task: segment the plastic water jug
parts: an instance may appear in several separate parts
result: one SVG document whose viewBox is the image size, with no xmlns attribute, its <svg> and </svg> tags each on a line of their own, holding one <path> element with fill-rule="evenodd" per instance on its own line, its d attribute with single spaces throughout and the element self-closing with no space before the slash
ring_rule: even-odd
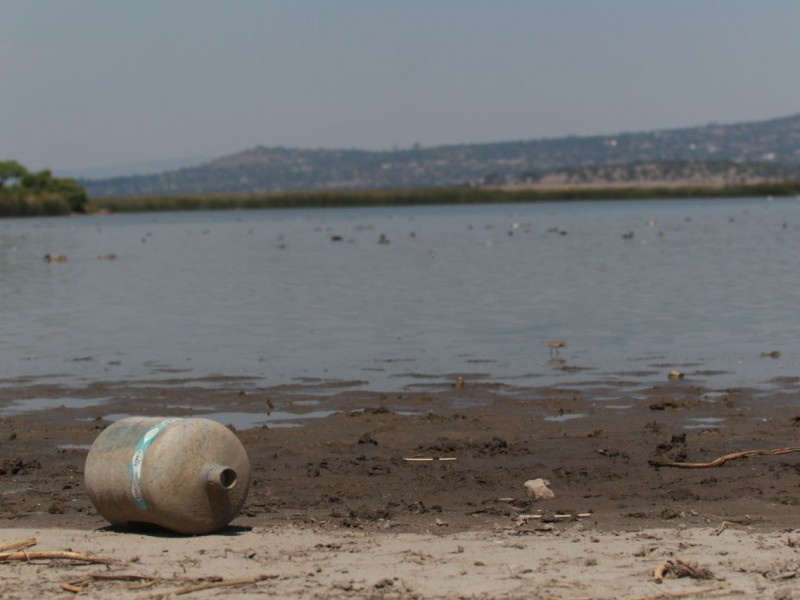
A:
<svg viewBox="0 0 800 600">
<path fill-rule="evenodd" d="M 137 523 L 154 524 L 178 533 L 195 534 L 209 533 L 225 527 L 240 511 L 246 499 L 250 482 L 250 464 L 245 450 L 236 436 L 226 427 L 212 420 L 199 418 L 182 419 L 173 418 L 129 417 L 116 422 L 102 432 L 90 448 L 85 465 L 84 478 L 90 499 L 98 513 L 114 525 L 128 526 Z"/>
</svg>

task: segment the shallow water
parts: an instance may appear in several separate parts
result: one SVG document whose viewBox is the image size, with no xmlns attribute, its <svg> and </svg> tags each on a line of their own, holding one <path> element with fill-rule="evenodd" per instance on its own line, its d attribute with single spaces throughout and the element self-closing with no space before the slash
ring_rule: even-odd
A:
<svg viewBox="0 0 800 600">
<path fill-rule="evenodd" d="M 305 381 L 355 380 L 372 389 L 397 389 L 411 382 L 450 382 L 459 372 L 519 385 L 592 382 L 641 382 L 664 379 L 672 367 L 710 385 L 766 385 L 771 378 L 795 375 L 800 343 L 797 310 L 800 293 L 793 270 L 800 256 L 800 201 L 756 199 L 592 202 L 510 205 L 180 213 L 0 221 L 0 379 L 50 375 L 59 383 L 203 377 L 211 375 L 252 376 L 267 385 Z M 555 338 L 568 342 L 554 357 L 544 341 Z M 45 253 L 68 255 L 66 263 L 44 263 Z M 97 258 L 115 252 L 116 261 Z M 761 355 L 778 351 L 778 359 Z"/>
<path fill-rule="evenodd" d="M 234 412 L 198 412 L 192 416 L 214 420 L 226 426 L 231 425 L 238 429 L 246 429 L 265 425 L 271 428 L 297 428 L 302 427 L 302 422 L 309 419 L 323 419 L 339 411 L 327 410 L 325 411 L 316 411 L 305 413 L 293 413 L 282 411 L 272 411 L 268 413 Z M 127 413 L 114 413 L 104 415 L 103 420 L 114 422 L 136 415 Z"/>
<path fill-rule="evenodd" d="M 28 412 L 50 410 L 61 408 L 72 409 L 81 409 L 95 406 L 99 406 L 107 402 L 110 398 L 83 398 L 65 397 L 63 398 L 27 398 L 12 401 L 9 405 L 0 410 L 0 417 L 7 417 Z"/>
</svg>

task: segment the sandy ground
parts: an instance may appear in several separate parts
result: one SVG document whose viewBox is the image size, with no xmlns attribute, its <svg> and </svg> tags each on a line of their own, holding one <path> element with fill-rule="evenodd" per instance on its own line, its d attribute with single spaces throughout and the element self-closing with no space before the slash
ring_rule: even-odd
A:
<svg viewBox="0 0 800 600">
<path fill-rule="evenodd" d="M 249 585 L 192 592 L 191 596 L 270 594 L 280 597 L 434 597 L 638 598 L 645 597 L 792 597 L 799 565 L 800 453 L 750 457 L 708 469 L 656 468 L 650 461 L 708 461 L 731 452 L 792 447 L 800 420 L 796 378 L 775 381 L 769 390 L 708 390 L 698 380 L 660 381 L 648 386 L 621 378 L 603 386 L 520 388 L 466 378 L 461 382 L 431 383 L 393 394 L 364 391 L 348 382 L 316 382 L 262 389 L 247 379 L 167 380 L 156 382 L 108 382 L 65 388 L 34 381 L 5 382 L 0 391 L 0 544 L 31 535 L 38 543 L 27 551 L 69 549 L 122 560 L 112 565 L 76 565 L 60 559 L 0 564 L 0 597 L 65 596 L 59 584 L 92 573 L 124 573 L 169 579 L 135 591 L 124 581 L 80 583 L 94 597 L 133 597 L 169 593 L 202 577 L 247 578 L 263 575 L 266 579 Z M 245 507 L 229 528 L 215 535 L 186 538 L 159 532 L 129 532 L 109 528 L 91 505 L 83 487 L 83 466 L 89 445 L 115 414 L 206 416 L 213 413 L 234 423 L 253 465 L 252 486 Z M 539 477 L 548 479 L 556 499 L 538 503 L 525 494 L 524 481 Z M 669 560 L 686 576 L 653 582 L 653 570 Z M 44 410 L 20 413 L 21 402 L 57 397 L 60 405 Z M 452 457 L 453 461 L 407 462 L 410 457 Z M 243 428 L 244 419 L 269 419 L 267 425 Z M 290 421 L 303 427 L 281 427 Z"/>
<path fill-rule="evenodd" d="M 800 555 L 800 532 L 758 533 L 734 526 L 719 533 L 712 529 L 652 529 L 627 533 L 598 533 L 576 523 L 541 531 L 506 528 L 456 533 L 433 530 L 429 533 L 399 534 L 278 525 L 192 538 L 66 529 L 6 529 L 1 532 L 5 538 L 35 537 L 39 543 L 28 551 L 70 549 L 120 561 L 106 566 L 56 560 L 5 563 L 0 571 L 0 595 L 4 598 L 65 597 L 61 584 L 75 582 L 88 597 L 155 598 L 219 575 L 225 581 L 263 577 L 261 581 L 225 588 L 212 588 L 185 595 L 198 598 L 231 595 L 236 597 L 385 598 L 590 598 L 748 597 L 800 598 L 796 579 Z M 659 585 L 652 576 L 659 564 L 693 564 L 697 578 L 667 576 Z M 104 580 L 80 581 L 87 575 L 97 573 L 104 575 L 136 575 L 144 578 L 139 581 Z M 163 578 L 145 588 L 150 578 Z"/>
</svg>

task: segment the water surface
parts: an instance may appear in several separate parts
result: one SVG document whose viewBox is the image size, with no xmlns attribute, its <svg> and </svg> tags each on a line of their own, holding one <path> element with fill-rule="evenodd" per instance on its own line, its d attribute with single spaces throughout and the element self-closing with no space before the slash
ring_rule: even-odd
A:
<svg viewBox="0 0 800 600">
<path fill-rule="evenodd" d="M 461 372 L 515 384 L 665 379 L 669 369 L 678 368 L 691 378 L 723 385 L 765 385 L 773 377 L 795 376 L 799 347 L 797 265 L 800 254 L 800 201 L 758 199 L 591 202 L 507 205 L 173 213 L 0 221 L 0 380 L 43 375 L 62 383 L 171 377 L 252 376 L 269 385 L 305 380 L 356 380 L 373 389 L 398 388 L 426 377 L 447 382 Z M 545 341 L 564 339 L 568 345 L 554 356 Z M 66 264 L 45 263 L 46 253 L 68 255 Z M 97 258 L 113 252 L 116 261 Z"/>
</svg>

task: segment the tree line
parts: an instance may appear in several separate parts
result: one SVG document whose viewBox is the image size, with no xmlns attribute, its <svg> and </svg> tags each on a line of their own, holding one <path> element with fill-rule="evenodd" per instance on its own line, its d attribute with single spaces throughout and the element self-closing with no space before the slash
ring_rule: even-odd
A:
<svg viewBox="0 0 800 600">
<path fill-rule="evenodd" d="M 0 161 L 0 217 L 60 215 L 86 212 L 88 198 L 85 190 L 75 179 L 54 177 L 49 169 L 32 173 L 17 161 Z"/>
</svg>

